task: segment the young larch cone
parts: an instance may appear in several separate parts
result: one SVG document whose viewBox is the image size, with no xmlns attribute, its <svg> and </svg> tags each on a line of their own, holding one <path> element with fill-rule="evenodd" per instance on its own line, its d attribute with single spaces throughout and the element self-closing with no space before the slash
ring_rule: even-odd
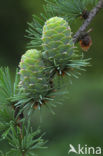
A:
<svg viewBox="0 0 103 156">
<path fill-rule="evenodd" d="M 70 58 L 73 53 L 74 49 L 74 42 L 73 44 L 71 29 L 67 22 L 63 18 L 59 17 L 53 17 L 46 21 L 46 22 L 43 28 L 42 36 L 42 40 L 43 44 L 42 44 L 44 52 L 43 53 L 44 60 L 46 61 L 57 70 L 59 74 L 62 74 L 66 67 L 69 62 Z"/>
<path fill-rule="evenodd" d="M 43 97 L 45 97 L 49 89 L 50 89 L 47 76 L 44 71 L 44 67 L 45 69 L 43 62 L 41 58 L 41 52 L 35 49 L 30 49 L 32 50 L 29 50 L 22 56 L 21 61 L 19 66 L 20 68 L 20 80 L 21 80 L 19 85 L 28 96 L 32 97 L 35 104 L 39 103 L 41 99 L 41 104 L 42 102 Z"/>
</svg>

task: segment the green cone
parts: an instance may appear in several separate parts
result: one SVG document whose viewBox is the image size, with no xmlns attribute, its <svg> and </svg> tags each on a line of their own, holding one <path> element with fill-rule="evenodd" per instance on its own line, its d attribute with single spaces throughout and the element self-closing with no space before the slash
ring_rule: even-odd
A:
<svg viewBox="0 0 103 156">
<path fill-rule="evenodd" d="M 70 58 L 73 53 L 74 49 L 74 45 L 72 40 L 71 31 L 71 30 L 68 24 L 63 18 L 59 17 L 53 17 L 46 21 L 46 22 L 43 28 L 42 40 L 43 44 L 42 44 L 44 52 L 43 51 L 43 56 L 47 63 L 51 65 L 54 69 L 58 71 L 59 74 L 62 74 L 63 72 L 67 67 L 67 66 L 69 63 Z"/>
<path fill-rule="evenodd" d="M 29 50 L 22 56 L 21 61 L 19 66 L 20 68 L 20 86 L 23 90 L 24 92 L 28 94 L 28 96 L 32 97 L 35 103 L 36 102 L 40 102 L 40 98 L 41 100 L 41 104 L 42 102 L 43 97 L 45 97 L 49 89 L 48 80 L 44 72 L 44 68 L 45 68 L 43 63 L 41 59 L 41 52 L 34 49 L 31 50 Z"/>
</svg>

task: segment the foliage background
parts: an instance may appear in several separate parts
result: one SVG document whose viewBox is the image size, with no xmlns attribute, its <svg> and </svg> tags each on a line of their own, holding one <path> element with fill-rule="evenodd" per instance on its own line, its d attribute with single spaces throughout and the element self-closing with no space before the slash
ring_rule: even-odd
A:
<svg viewBox="0 0 103 156">
<path fill-rule="evenodd" d="M 103 138 L 102 140 L 103 132 L 103 19 L 103 12 L 100 12 L 95 18 L 90 27 L 93 27 L 92 37 L 93 41 L 93 46 L 89 51 L 85 53 L 86 56 L 92 58 L 91 62 L 92 66 L 87 69 L 87 72 L 83 73 L 79 80 L 73 80 L 73 85 L 67 84 L 66 80 L 65 80 L 67 95 L 63 96 L 57 97 L 57 100 L 62 100 L 63 105 L 58 105 L 55 111 L 56 115 L 53 116 L 47 109 L 43 108 L 41 115 L 38 111 L 33 115 L 32 124 L 36 127 L 41 126 L 42 130 L 47 132 L 45 136 L 48 141 L 48 149 L 44 150 L 37 151 L 38 154 L 44 156 L 59 156 L 68 155 L 68 150 L 69 144 L 77 145 L 78 144 L 92 146 L 99 146 L 103 147 Z M 0 66 L 10 66 L 12 73 L 13 73 L 20 60 L 21 55 L 25 52 L 28 40 L 23 36 L 26 35 L 25 30 L 28 27 L 27 22 L 32 20 L 32 14 L 39 14 L 42 10 L 43 0 L 28 0 L 30 1 L 22 0 L 3 0 L 0 4 Z M 81 23 L 77 22 L 72 26 L 74 33 Z M 4 149 L 6 151 L 8 147 L 7 147 L 5 142 L 1 142 L 0 149 Z"/>
</svg>

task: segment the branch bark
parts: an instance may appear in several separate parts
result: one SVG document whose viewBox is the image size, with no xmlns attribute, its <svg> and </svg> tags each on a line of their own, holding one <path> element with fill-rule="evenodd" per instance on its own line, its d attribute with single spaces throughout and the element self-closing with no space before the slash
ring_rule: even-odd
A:
<svg viewBox="0 0 103 156">
<path fill-rule="evenodd" d="M 99 1 L 96 7 L 91 10 L 88 17 L 84 22 L 83 24 L 76 33 L 73 37 L 74 44 L 75 43 L 76 43 L 81 35 L 81 33 L 83 33 L 87 28 L 93 19 L 96 15 L 103 7 L 103 0 L 99 0 Z"/>
</svg>

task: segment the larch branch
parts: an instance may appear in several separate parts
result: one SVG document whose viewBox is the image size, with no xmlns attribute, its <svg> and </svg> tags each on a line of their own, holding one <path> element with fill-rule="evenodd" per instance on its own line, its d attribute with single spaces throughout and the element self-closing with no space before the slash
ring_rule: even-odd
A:
<svg viewBox="0 0 103 156">
<path fill-rule="evenodd" d="M 95 7 L 91 10 L 87 19 L 85 20 L 83 24 L 76 33 L 73 37 L 74 44 L 75 43 L 76 43 L 81 35 L 83 31 L 84 32 L 85 31 L 93 19 L 97 14 L 103 7 L 103 0 L 99 0 L 99 1 L 96 7 Z"/>
</svg>

